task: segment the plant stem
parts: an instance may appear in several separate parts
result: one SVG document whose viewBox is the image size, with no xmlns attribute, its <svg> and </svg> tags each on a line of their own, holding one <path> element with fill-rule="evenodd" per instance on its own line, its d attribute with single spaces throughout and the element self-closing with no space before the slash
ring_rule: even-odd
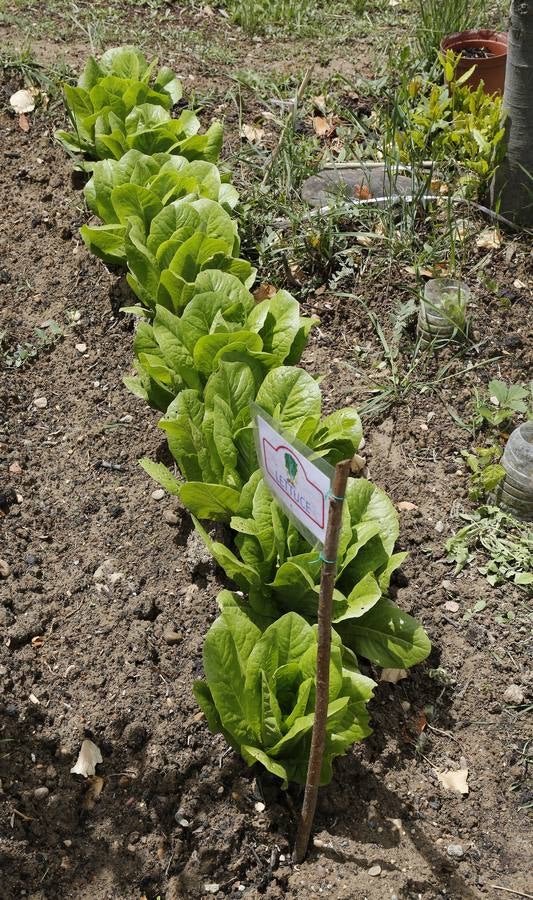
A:
<svg viewBox="0 0 533 900">
<path fill-rule="evenodd" d="M 329 515 L 324 545 L 323 558 L 334 562 L 323 562 L 321 576 L 318 612 L 318 636 L 315 713 L 303 806 L 293 853 L 293 861 L 297 864 L 302 862 L 306 854 L 314 818 L 325 745 L 329 689 L 329 676 L 331 645 L 331 629 L 333 594 L 337 568 L 338 546 L 342 516 L 343 500 L 345 493 L 348 478 L 353 460 L 345 460 L 336 464 L 330 498 Z"/>
</svg>

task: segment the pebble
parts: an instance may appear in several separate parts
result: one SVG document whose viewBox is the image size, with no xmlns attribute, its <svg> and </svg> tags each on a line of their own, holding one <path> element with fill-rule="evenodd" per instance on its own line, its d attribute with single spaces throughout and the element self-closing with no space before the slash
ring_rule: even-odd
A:
<svg viewBox="0 0 533 900">
<path fill-rule="evenodd" d="M 254 805 L 255 810 L 260 813 L 264 811 L 266 807 L 265 808 L 265 804 L 262 802 L 258 801 Z"/>
<path fill-rule="evenodd" d="M 87 349 L 87 345 L 84 343 L 79 343 L 75 345 L 76 350 L 81 354 L 85 353 Z"/>
<path fill-rule="evenodd" d="M 372 877 L 376 877 L 380 875 L 382 870 L 380 865 L 376 865 L 371 867 L 368 871 L 368 875 Z"/>
<path fill-rule="evenodd" d="M 448 601 L 444 604 L 444 608 L 449 612 L 455 613 L 459 611 L 460 607 L 459 605 L 460 604 L 455 601 Z"/>
<path fill-rule="evenodd" d="M 34 794 L 35 799 L 40 801 L 46 799 L 49 794 L 49 790 L 46 786 L 42 786 L 35 789 Z"/>
<path fill-rule="evenodd" d="M 460 592 L 456 584 L 449 580 L 443 580 L 441 583 L 442 588 L 449 593 L 453 595 L 456 595 Z"/>
<path fill-rule="evenodd" d="M 40 409 L 44 409 L 47 405 L 47 398 L 45 397 L 39 397 L 34 399 L 33 403 L 36 408 Z"/>
<path fill-rule="evenodd" d="M 177 525 L 179 520 L 177 515 L 171 510 L 163 510 L 163 518 L 166 523 L 170 525 Z"/>
<path fill-rule="evenodd" d="M 0 560 L 0 577 L 4 578 L 8 577 L 10 573 L 10 569 L 9 566 L 5 560 L 1 559 Z"/>
<path fill-rule="evenodd" d="M 503 696 L 503 700 L 508 703 L 516 704 L 520 704 L 524 702 L 524 692 L 522 688 L 517 684 L 511 683 L 504 692 Z"/>
<path fill-rule="evenodd" d="M 22 469 L 18 461 L 14 461 L 9 467 L 9 472 L 12 474 L 17 475 L 21 475 L 22 473 Z"/>
<path fill-rule="evenodd" d="M 155 490 L 151 493 L 152 500 L 153 499 L 157 501 L 161 500 L 165 497 L 165 493 L 164 489 L 160 488 Z"/>
<path fill-rule="evenodd" d="M 163 634 L 163 640 L 167 643 L 171 645 L 179 643 L 183 640 L 183 635 L 181 632 L 177 632 L 172 626 L 169 626 L 164 629 Z"/>
<path fill-rule="evenodd" d="M 464 856 L 464 850 L 460 844 L 450 844 L 447 848 L 447 854 L 451 857 L 455 858 L 460 859 Z"/>
</svg>

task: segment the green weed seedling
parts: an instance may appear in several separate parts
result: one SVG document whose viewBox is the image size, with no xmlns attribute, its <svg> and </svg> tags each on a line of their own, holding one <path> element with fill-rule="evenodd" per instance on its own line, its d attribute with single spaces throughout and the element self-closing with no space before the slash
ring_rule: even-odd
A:
<svg viewBox="0 0 533 900">
<path fill-rule="evenodd" d="M 20 368 L 28 361 L 37 357 L 42 350 L 54 344 L 63 334 L 61 327 L 55 321 L 51 320 L 44 323 L 42 327 L 34 328 L 35 338 L 33 342 L 26 342 L 17 345 L 15 349 L 5 346 L 6 335 L 5 331 L 0 332 L 0 359 L 7 368 Z"/>
<path fill-rule="evenodd" d="M 507 423 L 518 414 L 527 414 L 531 417 L 533 410 L 533 381 L 531 384 L 529 390 L 521 385 L 509 384 L 500 380 L 490 380 L 485 398 L 481 397 L 477 389 L 475 391 L 475 405 L 474 424 L 480 427 L 486 423 L 495 428 L 499 427 Z"/>
<path fill-rule="evenodd" d="M 471 500 L 478 501 L 483 500 L 485 496 L 495 489 L 505 476 L 505 469 L 499 463 L 503 450 L 498 445 L 486 448 L 477 447 L 471 452 L 462 450 L 461 453 L 471 473 L 469 481 L 470 485 L 469 496 Z"/>
</svg>

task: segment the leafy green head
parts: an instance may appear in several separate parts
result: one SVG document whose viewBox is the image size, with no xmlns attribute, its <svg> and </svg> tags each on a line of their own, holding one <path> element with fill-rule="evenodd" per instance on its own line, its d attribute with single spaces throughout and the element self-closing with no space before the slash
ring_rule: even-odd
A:
<svg viewBox="0 0 533 900">
<path fill-rule="evenodd" d="M 195 683 L 195 695 L 213 732 L 220 732 L 249 765 L 259 763 L 282 780 L 284 788 L 290 781 L 305 784 L 316 698 L 317 626 L 312 626 L 296 613 L 285 614 L 262 632 L 246 613 L 238 596 L 225 591 L 218 597 L 222 611 L 205 638 L 203 657 L 206 680 Z M 354 655 L 343 646 L 339 637 L 332 632 L 329 695 L 325 750 L 320 784 L 327 784 L 332 778 L 332 759 L 345 753 L 350 745 L 371 733 L 367 705 L 373 694 L 374 682 L 359 672 Z"/>
</svg>

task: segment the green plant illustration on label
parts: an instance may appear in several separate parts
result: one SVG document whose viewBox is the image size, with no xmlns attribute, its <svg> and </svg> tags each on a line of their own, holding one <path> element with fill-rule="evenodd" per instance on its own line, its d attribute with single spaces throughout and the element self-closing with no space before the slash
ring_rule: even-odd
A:
<svg viewBox="0 0 533 900">
<path fill-rule="evenodd" d="M 293 485 L 295 484 L 298 470 L 298 464 L 294 457 L 288 451 L 284 457 L 287 474 L 288 481 Z"/>
</svg>

